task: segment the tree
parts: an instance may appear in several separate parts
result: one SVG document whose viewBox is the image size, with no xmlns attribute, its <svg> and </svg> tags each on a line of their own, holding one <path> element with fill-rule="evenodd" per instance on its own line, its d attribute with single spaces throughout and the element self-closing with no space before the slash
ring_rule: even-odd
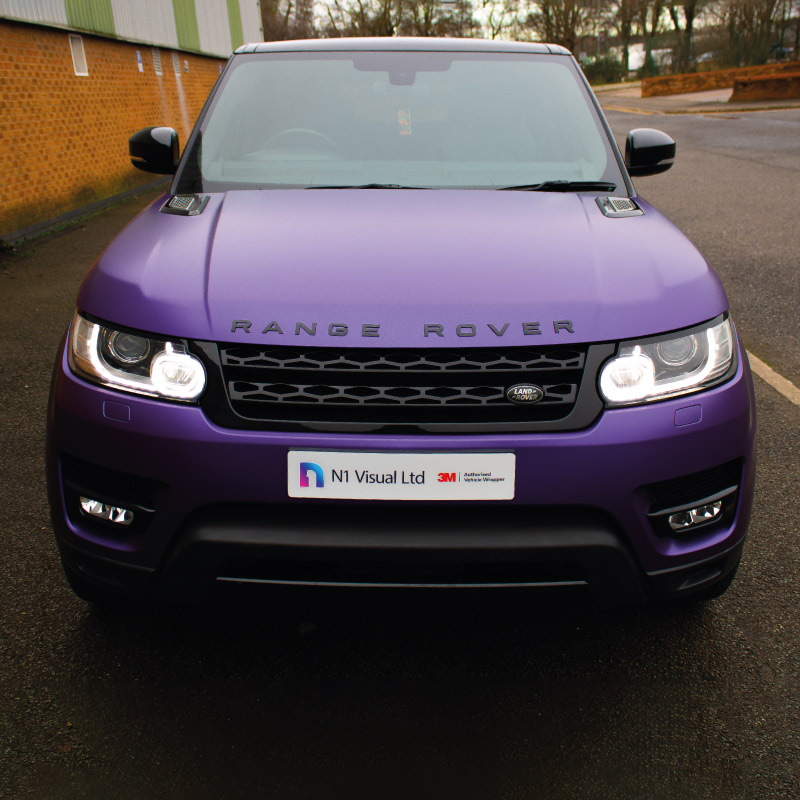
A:
<svg viewBox="0 0 800 800">
<path fill-rule="evenodd" d="M 476 27 L 470 3 L 466 0 L 458 0 L 445 4 L 436 0 L 330 0 L 327 7 L 327 23 L 324 34 L 335 37 L 346 36 L 392 36 L 397 35 L 428 36 L 469 36 Z"/>
<path fill-rule="evenodd" d="M 668 8 L 670 18 L 677 36 L 677 44 L 675 56 L 673 60 L 673 71 L 680 73 L 690 71 L 695 65 L 695 57 L 693 49 L 693 32 L 694 22 L 701 8 L 702 0 L 683 0 L 683 2 L 670 4 Z M 681 18 L 683 18 L 684 26 L 681 30 Z"/>
<path fill-rule="evenodd" d="M 335 37 L 350 36 L 391 36 L 395 34 L 398 20 L 395 13 L 396 7 L 400 5 L 393 0 L 353 0 L 345 5 L 339 0 L 332 0 L 327 6 L 328 26 L 326 30 L 326 35 Z"/>
<path fill-rule="evenodd" d="M 577 0 L 539 0 L 526 18 L 525 26 L 534 31 L 542 41 L 562 45 L 571 51 L 575 50 L 578 37 L 592 17 L 592 9 Z"/>
<path fill-rule="evenodd" d="M 645 53 L 645 59 L 642 73 L 645 77 L 655 75 L 658 71 L 652 55 L 652 45 L 653 39 L 659 30 L 660 22 L 664 9 L 664 0 L 638 0 L 637 19 L 639 29 L 644 41 Z"/>
<path fill-rule="evenodd" d="M 775 15 L 775 35 L 776 57 L 779 62 L 785 58 L 784 52 L 788 47 L 792 47 L 794 60 L 800 59 L 800 50 L 798 46 L 800 42 L 800 0 L 778 0 Z M 790 34 L 789 43 L 787 46 L 787 34 Z M 794 36 L 790 37 L 792 28 L 794 28 Z"/>
<path fill-rule="evenodd" d="M 519 0 L 480 0 L 479 10 L 482 26 L 492 40 L 507 34 L 513 38 L 520 35 L 520 28 L 527 13 Z"/>
<path fill-rule="evenodd" d="M 604 25 L 615 31 L 623 51 L 621 60 L 625 70 L 629 69 L 629 53 L 630 43 L 633 36 L 633 30 L 638 10 L 636 0 L 611 0 L 601 14 Z"/>
<path fill-rule="evenodd" d="M 313 0 L 268 0 L 261 0 L 261 13 L 264 36 L 264 41 L 276 41 L 289 39 L 312 38 L 316 37 L 316 32 L 314 23 Z"/>
<path fill-rule="evenodd" d="M 728 33 L 728 60 L 736 66 L 761 64 L 766 62 L 770 54 L 772 39 L 772 28 L 779 0 L 724 0 L 717 9 L 717 15 Z"/>
<path fill-rule="evenodd" d="M 296 0 L 295 23 L 294 32 L 297 34 L 295 38 L 314 38 L 316 34 L 314 19 L 314 0 Z"/>
<path fill-rule="evenodd" d="M 421 36 L 425 37 L 436 36 L 444 36 L 469 37 L 477 27 L 472 14 L 472 6 L 469 0 L 458 0 L 446 4 L 436 0 L 403 0 L 398 29 L 399 35 Z"/>
</svg>

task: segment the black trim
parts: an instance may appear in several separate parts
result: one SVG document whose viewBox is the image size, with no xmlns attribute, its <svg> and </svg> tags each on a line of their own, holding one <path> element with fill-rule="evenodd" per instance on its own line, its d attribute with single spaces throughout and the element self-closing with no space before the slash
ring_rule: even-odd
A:
<svg viewBox="0 0 800 800">
<path fill-rule="evenodd" d="M 651 502 L 650 514 L 657 514 L 673 507 L 694 505 L 696 501 L 723 492 L 732 487 L 738 487 L 741 482 L 742 472 L 742 461 L 738 459 L 713 468 L 644 486 Z"/>
<path fill-rule="evenodd" d="M 684 540 L 696 535 L 707 535 L 711 530 L 729 526 L 734 520 L 738 504 L 742 474 L 742 460 L 735 460 L 711 469 L 673 479 L 652 484 L 643 487 L 652 502 L 647 516 L 655 533 L 660 536 Z M 716 501 L 722 501 L 721 513 L 709 522 L 676 531 L 669 526 L 668 518 L 671 514 L 709 504 Z"/>
<path fill-rule="evenodd" d="M 616 163 L 624 183 L 625 195 L 630 198 L 638 197 L 625 164 L 623 156 L 617 145 L 616 140 L 600 103 L 589 82 L 579 64 L 572 54 L 570 54 L 578 71 L 589 99 L 598 117 L 602 128 L 606 135 L 612 153 L 616 159 Z"/>
<path fill-rule="evenodd" d="M 704 599 L 701 595 L 708 593 L 708 599 L 715 597 L 727 588 L 727 585 L 720 586 L 715 593 L 712 587 L 732 579 L 739 565 L 744 547 L 744 540 L 720 554 L 687 565 L 648 573 L 647 578 L 655 601 L 680 600 L 684 598 L 690 600 L 693 595 L 698 595 L 700 600 Z"/>
<path fill-rule="evenodd" d="M 167 486 L 160 482 L 99 466 L 65 454 L 61 458 L 61 475 L 63 486 L 64 501 L 68 517 L 73 524 L 82 528 L 92 530 L 108 538 L 133 542 L 140 540 L 146 531 L 161 500 L 168 491 Z M 134 512 L 133 522 L 128 526 L 118 525 L 86 514 L 80 507 L 80 496 L 85 496 L 106 504 L 126 508 Z"/>
<path fill-rule="evenodd" d="M 174 195 L 162 206 L 161 213 L 183 216 L 195 216 L 201 214 L 207 205 L 210 199 L 210 195 L 200 195 L 192 194 L 190 195 Z"/>
<path fill-rule="evenodd" d="M 597 604 L 611 606 L 637 604 L 648 599 L 642 572 L 613 520 L 599 510 L 572 508 L 529 509 L 485 506 L 409 508 L 405 506 L 359 506 L 357 526 L 353 524 L 352 507 L 304 507 L 301 515 L 295 504 L 283 506 L 214 506 L 199 510 L 187 523 L 159 573 L 160 583 L 183 596 L 200 596 L 220 579 L 300 584 L 409 586 L 437 588 L 448 586 L 517 587 L 526 579 L 534 585 L 556 587 L 587 586 Z"/>
<path fill-rule="evenodd" d="M 615 192 L 618 196 L 635 197 L 636 193 L 613 134 L 603 111 L 580 66 L 570 51 L 561 46 L 536 43 L 506 43 L 512 47 L 499 47 L 499 43 L 477 40 L 418 39 L 398 37 L 364 39 L 354 38 L 317 40 L 312 46 L 308 41 L 299 46 L 294 42 L 264 43 L 264 47 L 243 45 L 232 55 L 210 93 L 196 121 L 176 169 L 175 178 L 171 185 L 170 194 L 184 194 L 234 191 L 251 189 L 300 188 L 294 185 L 287 187 L 266 187 L 262 182 L 251 184 L 204 181 L 200 167 L 203 132 L 206 119 L 218 100 L 218 96 L 231 71 L 243 60 L 267 60 L 271 57 L 288 59 L 293 58 L 346 57 L 351 54 L 371 51 L 383 54 L 393 52 L 452 54 L 461 57 L 491 55 L 509 58 L 527 56 L 535 58 L 568 58 L 571 62 L 579 88 L 583 91 L 586 101 L 596 112 L 595 124 L 601 137 L 605 136 L 606 151 L 616 163 L 618 175 L 622 178 L 622 187 L 616 175 L 608 176 L 611 160 L 602 178 L 618 186 Z M 439 186 L 425 188 L 496 191 L 494 187 Z"/>
</svg>

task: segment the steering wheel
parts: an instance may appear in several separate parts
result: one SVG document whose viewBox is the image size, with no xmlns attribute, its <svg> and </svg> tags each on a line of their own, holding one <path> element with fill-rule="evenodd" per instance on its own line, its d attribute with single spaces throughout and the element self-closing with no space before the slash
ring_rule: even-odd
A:
<svg viewBox="0 0 800 800">
<path fill-rule="evenodd" d="M 279 131 L 268 138 L 264 144 L 267 147 L 283 139 L 293 139 L 305 137 L 318 139 L 325 143 L 330 150 L 339 151 L 339 146 L 330 137 L 323 133 L 310 128 L 301 128 L 289 128 Z"/>
</svg>

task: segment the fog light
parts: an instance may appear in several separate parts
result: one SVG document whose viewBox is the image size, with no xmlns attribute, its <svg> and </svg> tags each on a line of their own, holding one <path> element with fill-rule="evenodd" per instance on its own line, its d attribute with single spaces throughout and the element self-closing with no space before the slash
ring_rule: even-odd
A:
<svg viewBox="0 0 800 800">
<path fill-rule="evenodd" d="M 668 523 L 671 529 L 676 532 L 682 532 L 691 529 L 696 528 L 714 521 L 722 512 L 722 499 L 714 502 L 705 504 L 692 509 L 689 509 L 672 514 L 668 518 Z"/>
<path fill-rule="evenodd" d="M 88 515 L 104 521 L 128 527 L 133 521 L 134 515 L 131 510 L 120 507 L 109 505 L 81 495 L 80 504 L 83 512 Z"/>
<path fill-rule="evenodd" d="M 682 512 L 676 513 L 669 516 L 668 521 L 671 529 L 675 531 L 681 530 L 690 527 L 693 523 L 692 515 L 691 511 L 684 511 Z"/>
</svg>

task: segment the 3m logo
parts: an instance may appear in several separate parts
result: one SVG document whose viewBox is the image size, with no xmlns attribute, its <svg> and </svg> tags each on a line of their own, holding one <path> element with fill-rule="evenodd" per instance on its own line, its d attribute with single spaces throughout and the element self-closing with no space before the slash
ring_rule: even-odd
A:
<svg viewBox="0 0 800 800">
<path fill-rule="evenodd" d="M 456 482 L 456 473 L 438 473 L 438 482 Z"/>
<path fill-rule="evenodd" d="M 324 487 L 324 474 L 323 470 L 318 464 L 311 462 L 301 462 L 299 466 L 300 472 L 300 487 L 305 488 L 310 487 L 309 475 L 314 474 L 314 486 L 319 489 Z"/>
</svg>

